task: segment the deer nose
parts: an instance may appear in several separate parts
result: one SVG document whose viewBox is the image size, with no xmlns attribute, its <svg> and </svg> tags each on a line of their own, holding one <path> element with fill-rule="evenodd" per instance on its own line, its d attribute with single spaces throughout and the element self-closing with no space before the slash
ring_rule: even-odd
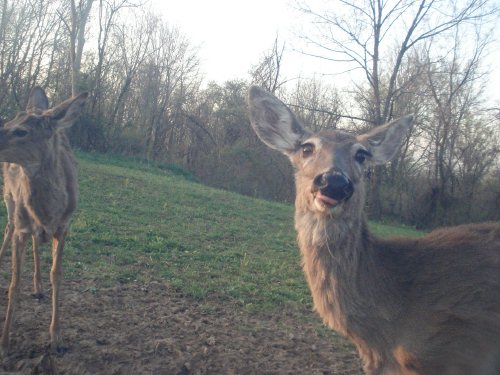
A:
<svg viewBox="0 0 500 375">
<path fill-rule="evenodd" d="M 315 190 L 319 190 L 322 194 L 327 196 L 337 201 L 341 201 L 349 199 L 352 195 L 354 191 L 353 185 L 350 179 L 346 175 L 341 172 L 337 171 L 329 171 L 315 177 L 314 182 L 314 186 Z"/>
</svg>

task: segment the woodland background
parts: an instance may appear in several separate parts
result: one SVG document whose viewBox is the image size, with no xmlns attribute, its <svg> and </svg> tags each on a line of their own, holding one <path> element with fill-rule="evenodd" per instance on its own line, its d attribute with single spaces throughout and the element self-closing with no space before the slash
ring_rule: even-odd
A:
<svg viewBox="0 0 500 375">
<path fill-rule="evenodd" d="M 299 17 L 309 20 L 311 27 L 297 32 L 307 46 L 303 53 L 359 73 L 348 88 L 338 86 L 323 78 L 283 77 L 282 68 L 287 62 L 287 43 L 277 37 L 273 46 L 264 46 L 262 55 L 249 64 L 248 76 L 222 83 L 207 81 L 203 75 L 197 49 L 182 31 L 182 25 L 171 25 L 151 10 L 147 2 L 130 0 L 0 0 L 0 117 L 7 121 L 23 108 L 30 89 L 35 85 L 44 86 L 54 104 L 82 90 L 90 93 L 85 115 L 69 134 L 75 148 L 103 153 L 123 154 L 165 165 L 175 165 L 193 175 L 201 183 L 271 200 L 294 201 L 292 170 L 285 157 L 265 148 L 250 129 L 245 96 L 250 84 L 258 84 L 273 92 L 293 108 L 297 116 L 313 130 L 333 128 L 361 131 L 409 113 L 415 114 L 415 126 L 398 156 L 390 165 L 370 171 L 366 177 L 370 182 L 368 208 L 371 218 L 395 221 L 422 228 L 486 220 L 500 220 L 500 103 L 492 103 L 484 89 L 489 76 L 484 56 L 499 47 L 494 32 L 499 17 L 498 2 L 487 0 L 368 0 L 306 1 L 293 3 Z"/>
</svg>

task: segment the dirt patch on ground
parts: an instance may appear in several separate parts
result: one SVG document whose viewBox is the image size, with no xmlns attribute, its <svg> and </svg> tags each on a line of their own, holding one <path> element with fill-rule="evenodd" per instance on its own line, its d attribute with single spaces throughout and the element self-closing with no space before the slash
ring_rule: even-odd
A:
<svg viewBox="0 0 500 375">
<path fill-rule="evenodd" d="M 281 311 L 277 314 L 261 315 L 243 311 L 234 304 L 209 299 L 201 302 L 183 296 L 165 283 L 153 282 L 146 285 L 130 284 L 118 285 L 112 288 L 100 289 L 85 282 L 67 281 L 63 282 L 62 332 L 69 351 L 62 355 L 51 355 L 47 349 L 50 314 L 50 297 L 38 302 L 29 295 L 30 283 L 26 275 L 16 322 L 12 330 L 10 355 L 4 359 L 0 373 L 11 374 L 173 374 L 361 374 L 359 362 L 353 349 L 320 329 L 319 318 L 313 317 L 310 324 L 298 317 L 297 312 Z M 7 294 L 6 286 L 0 287 L 0 319 L 3 326 Z"/>
</svg>

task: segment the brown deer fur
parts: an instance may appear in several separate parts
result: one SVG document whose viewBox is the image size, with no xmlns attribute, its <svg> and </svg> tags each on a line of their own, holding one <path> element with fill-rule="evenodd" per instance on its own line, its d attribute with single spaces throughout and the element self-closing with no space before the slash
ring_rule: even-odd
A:
<svg viewBox="0 0 500 375">
<path fill-rule="evenodd" d="M 35 268 L 34 277 L 34 292 L 39 297 L 42 292 L 38 248 L 40 243 L 46 242 L 52 237 L 52 254 L 53 260 L 50 278 L 52 289 L 52 320 L 50 326 L 50 334 L 51 344 L 54 349 L 62 349 L 59 328 L 59 310 L 58 305 L 61 280 L 61 263 L 64 243 L 70 219 L 76 207 L 78 190 L 77 175 L 77 167 L 64 130 L 73 124 L 80 114 L 86 98 L 86 93 L 70 99 L 49 110 L 45 92 L 39 87 L 35 87 L 31 92 L 26 111 L 20 113 L 11 121 L 0 128 L 0 159 L 3 163 L 4 200 L 7 208 L 8 220 L 0 253 L 0 260 L 10 243 L 12 250 L 12 272 L 9 290 L 7 311 L 0 344 L 3 355 L 8 351 L 10 329 L 13 323 L 17 297 L 19 293 L 22 265 L 28 236 L 32 235 Z"/>
<path fill-rule="evenodd" d="M 258 87 L 251 87 L 249 94 L 250 121 L 257 134 L 265 144 L 286 154 L 295 168 L 296 185 L 295 222 L 305 275 L 313 297 L 315 308 L 326 324 L 356 344 L 367 374 L 458 375 L 500 375 L 500 222 L 466 225 L 437 230 L 422 238 L 402 238 L 380 239 L 370 234 L 363 208 L 365 204 L 364 172 L 367 164 L 382 164 L 394 157 L 411 126 L 412 118 L 406 117 L 357 136 L 334 130 L 314 134 L 304 129 L 284 103 Z M 342 182 L 345 190 L 334 198 L 324 181 L 331 175 L 341 175 L 327 181 Z"/>
</svg>

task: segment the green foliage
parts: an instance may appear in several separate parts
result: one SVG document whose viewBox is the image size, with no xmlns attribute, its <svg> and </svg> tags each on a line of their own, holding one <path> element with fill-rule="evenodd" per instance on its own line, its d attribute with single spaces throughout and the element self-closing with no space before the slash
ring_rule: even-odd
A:
<svg viewBox="0 0 500 375">
<path fill-rule="evenodd" d="M 184 178 L 179 178 L 180 171 L 131 159 L 79 152 L 80 204 L 72 223 L 64 258 L 64 278 L 94 280 L 96 286 L 164 278 L 186 295 L 201 299 L 211 296 L 239 301 L 242 306 L 251 310 L 274 310 L 285 304 L 293 308 L 311 305 L 310 295 L 302 274 L 293 225 L 293 206 L 265 201 L 207 187 Z M 378 224 L 373 226 L 377 233 L 400 233 L 404 229 Z M 44 272 L 50 268 L 50 251 L 43 251 Z M 1 208 L 2 220 L 5 220 L 5 209 Z"/>
</svg>

